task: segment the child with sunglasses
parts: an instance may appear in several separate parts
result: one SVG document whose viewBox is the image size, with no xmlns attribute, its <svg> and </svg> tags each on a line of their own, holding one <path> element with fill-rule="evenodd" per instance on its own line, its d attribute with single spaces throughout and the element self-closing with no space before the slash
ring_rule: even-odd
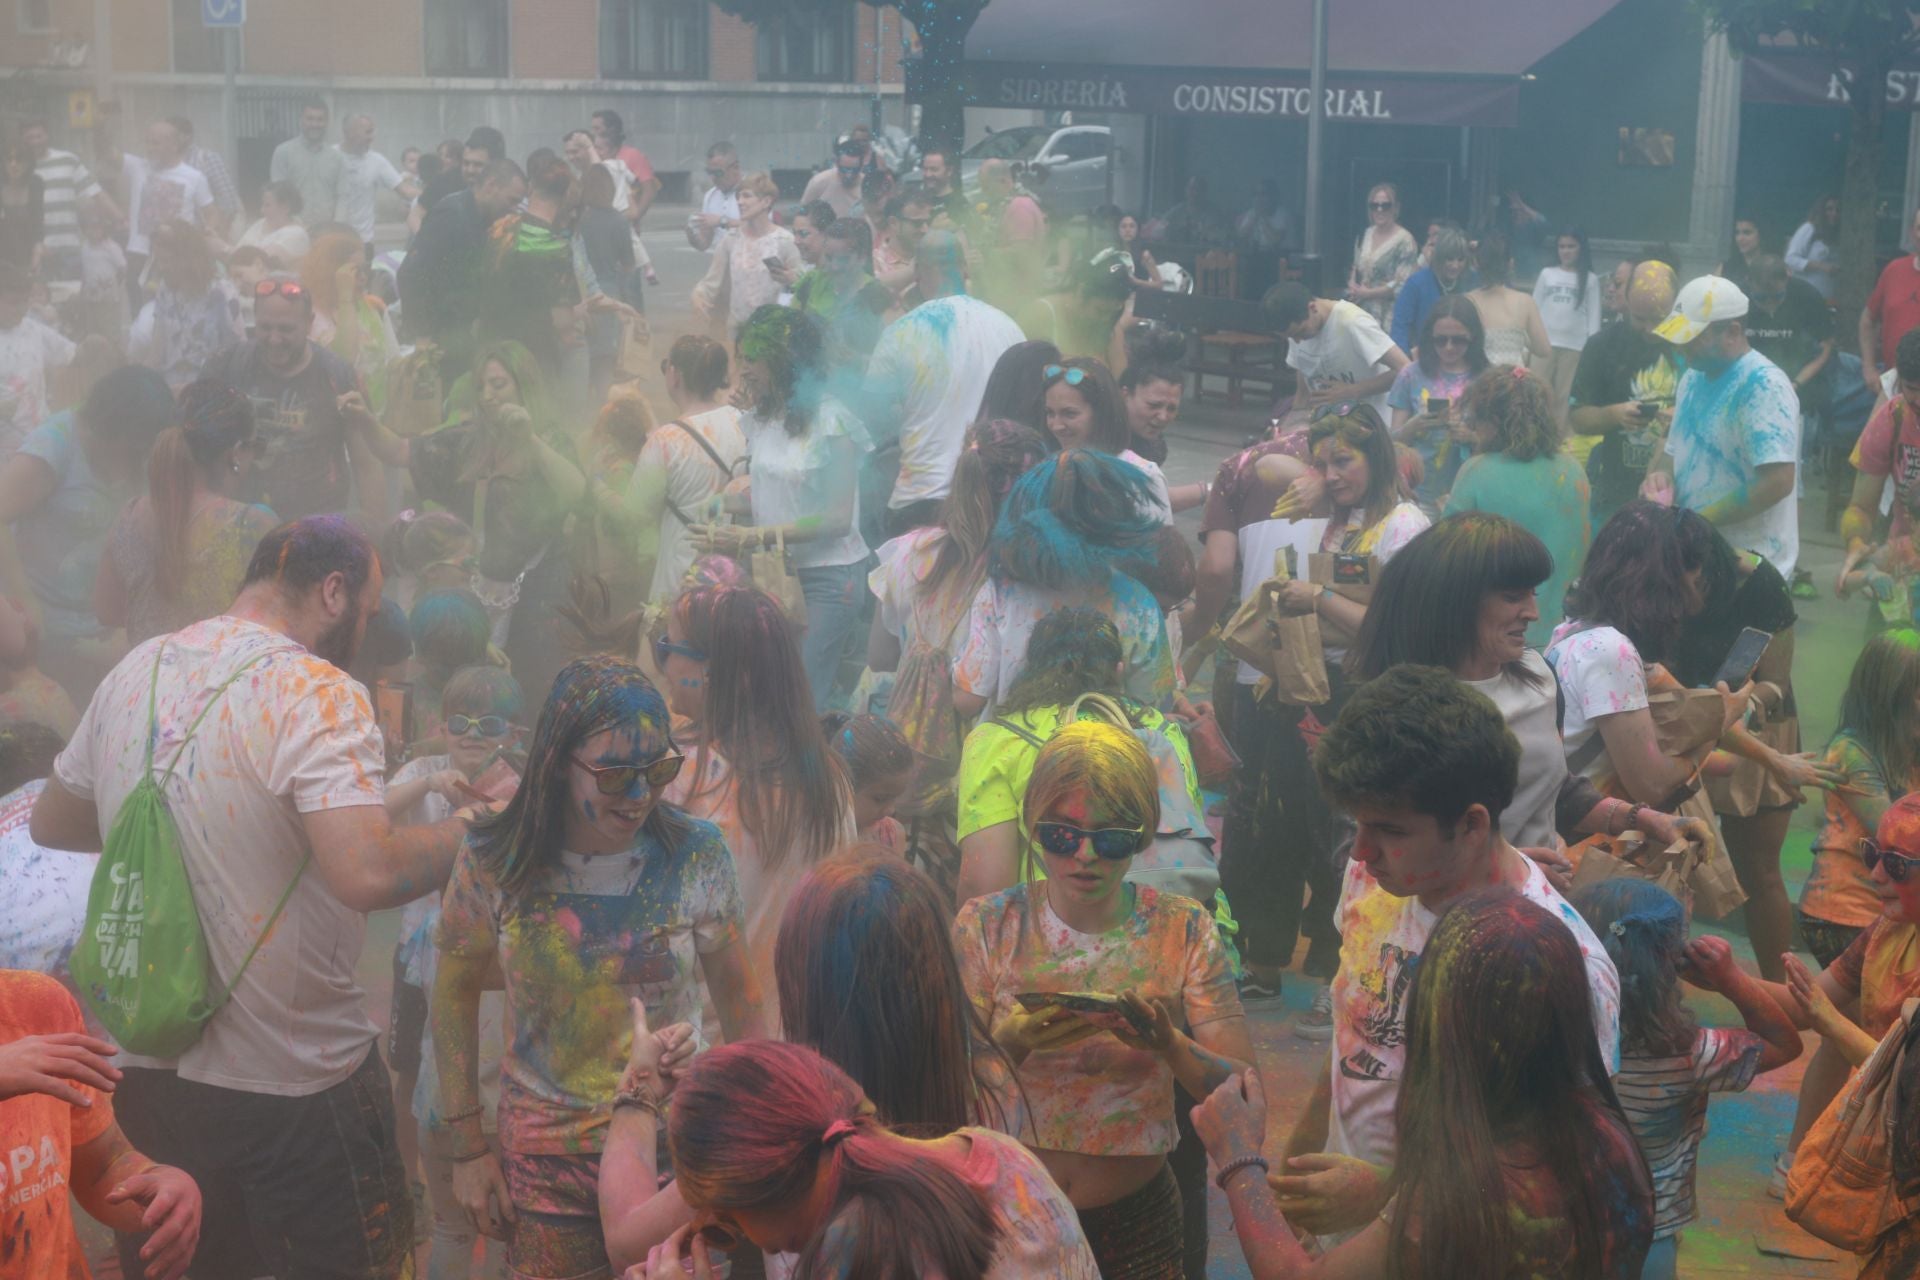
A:
<svg viewBox="0 0 1920 1280">
<path fill-rule="evenodd" d="M 1898 1020 L 1905 1000 L 1920 996 L 1920 793 L 1908 793 L 1888 807 L 1881 817 L 1874 838 L 1861 840 L 1859 850 L 1880 904 L 1880 915 L 1824 971 L 1812 972 L 1792 953 L 1785 954 L 1786 984 L 1763 984 L 1800 1029 L 1818 1030 L 1825 1041 L 1804 1076 L 1788 1153 L 1775 1163 L 1782 1176 L 1806 1132 L 1845 1083 L 1850 1069 L 1859 1067 Z M 1784 1176 L 1777 1181 L 1784 1196 Z"/>
<path fill-rule="evenodd" d="M 1062 728 L 1039 750 L 1025 794 L 1020 829 L 1046 879 L 1029 881 L 963 905 L 953 930 L 962 976 L 973 1004 L 1013 1063 L 1033 1118 L 1034 1150 L 1076 1209 L 1103 1276 L 1111 1280 L 1183 1277 L 1182 1198 L 1167 1158 L 1177 1144 L 1174 1083 L 1198 1098 L 1254 1060 L 1246 1024 L 1213 920 L 1198 902 L 1127 881 L 1132 859 L 1149 845 L 1161 822 L 1154 760 L 1134 734 L 1105 722 L 1081 721 Z M 1078 1012 L 1046 997 L 1055 993 L 1093 998 L 1072 1001 Z"/>
<path fill-rule="evenodd" d="M 428 995 L 435 977 L 441 897 L 433 892 L 411 903 L 404 912 L 394 960 L 394 989 L 389 1048 L 397 1116 L 412 1116 L 412 1125 L 402 1120 L 403 1158 L 410 1176 L 415 1173 L 414 1151 L 430 1217 L 432 1275 L 466 1267 L 478 1235 L 452 1195 L 452 1165 L 431 1137 L 443 1111 L 427 1026 Z M 396 825 L 416 825 L 441 821 L 475 798 L 466 788 L 491 768 L 501 752 L 518 740 L 523 695 L 516 681 L 502 667 L 468 666 L 453 673 L 442 693 L 441 753 L 417 756 L 392 774 L 386 793 L 388 811 Z M 479 1014 L 480 1070 L 483 1130 L 491 1147 L 498 1145 L 492 1119 L 499 1092 L 499 1064 L 504 1048 L 504 1007 L 499 992 L 482 995 Z M 489 1245 L 485 1275 L 501 1275 L 498 1245 Z M 417 1132 L 417 1146 L 404 1141 Z"/>
</svg>

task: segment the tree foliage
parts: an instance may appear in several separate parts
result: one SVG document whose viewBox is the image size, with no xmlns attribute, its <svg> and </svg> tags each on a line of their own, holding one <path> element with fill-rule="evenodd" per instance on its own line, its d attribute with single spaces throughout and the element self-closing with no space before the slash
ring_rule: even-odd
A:
<svg viewBox="0 0 1920 1280">
<path fill-rule="evenodd" d="M 1838 260 L 1837 301 L 1844 318 L 1857 311 L 1872 288 L 1875 268 L 1874 229 L 1879 200 L 1878 167 L 1886 105 L 1885 83 L 1888 71 L 1912 57 L 1920 45 L 1920 8 L 1900 0 L 1694 0 L 1711 30 L 1724 32 L 1735 52 L 1746 53 L 1778 47 L 1784 37 L 1810 55 L 1823 57 L 1850 79 L 1851 126 L 1841 195 L 1842 227 L 1835 255 Z"/>
<path fill-rule="evenodd" d="M 921 43 L 922 93 L 922 134 L 925 139 L 952 145 L 960 143 L 963 130 L 963 102 L 961 77 L 966 37 L 988 0 L 887 0 L 870 6 L 895 8 L 914 28 Z M 774 26 L 793 18 L 809 19 L 843 12 L 856 3 L 871 3 L 871 0 L 714 0 L 722 10 L 758 26 Z"/>
</svg>

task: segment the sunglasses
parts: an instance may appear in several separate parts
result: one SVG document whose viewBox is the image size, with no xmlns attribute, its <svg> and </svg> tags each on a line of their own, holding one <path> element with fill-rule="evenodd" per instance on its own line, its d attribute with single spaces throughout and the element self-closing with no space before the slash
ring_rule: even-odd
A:
<svg viewBox="0 0 1920 1280">
<path fill-rule="evenodd" d="M 1436 347 L 1459 347 L 1464 348 L 1470 345 L 1470 338 L 1463 335 L 1434 335 L 1432 341 Z"/>
<path fill-rule="evenodd" d="M 1323 405 L 1315 409 L 1310 416 L 1310 424 L 1331 417 L 1348 417 L 1355 413 L 1360 403 L 1348 400 L 1336 403 Z"/>
<path fill-rule="evenodd" d="M 307 291 L 300 283 L 292 281 L 277 281 L 269 279 L 256 282 L 253 292 L 255 299 L 271 297 L 277 295 L 292 299 L 299 299 L 307 296 Z"/>
<path fill-rule="evenodd" d="M 746 1244 L 745 1234 L 732 1224 L 718 1219 L 712 1219 L 702 1224 L 688 1240 L 688 1247 L 690 1251 L 692 1239 L 696 1237 L 705 1242 L 710 1250 L 730 1252 Z"/>
<path fill-rule="evenodd" d="M 1043 371 L 1043 379 L 1049 383 L 1062 378 L 1068 386 L 1078 387 L 1087 377 L 1087 370 L 1078 367 L 1070 368 L 1055 364 L 1047 366 Z"/>
<path fill-rule="evenodd" d="M 463 737 L 474 731 L 483 737 L 494 738 L 505 736 L 512 727 L 507 718 L 496 715 L 473 717 L 457 714 L 446 717 L 446 726 L 453 737 Z"/>
<path fill-rule="evenodd" d="M 1368 208 L 1373 211 L 1390 211 L 1395 207 L 1393 202 L 1389 201 L 1372 201 L 1368 203 Z"/>
<path fill-rule="evenodd" d="M 656 667 L 664 668 L 668 657 L 676 654 L 694 661 L 707 662 L 709 655 L 693 647 L 675 643 L 663 635 L 653 638 L 653 651 Z"/>
<path fill-rule="evenodd" d="M 638 783 L 644 780 L 648 788 L 656 791 L 669 785 L 680 773 L 685 761 L 684 755 L 675 753 L 662 755 L 644 764 L 594 765 L 574 757 L 573 763 L 593 775 L 597 791 L 606 796 L 631 796 L 637 789 Z"/>
<path fill-rule="evenodd" d="M 1109 860 L 1123 860 L 1138 854 L 1145 833 L 1143 828 L 1111 828 L 1087 830 L 1068 823 L 1044 820 L 1034 826 L 1035 841 L 1045 852 L 1058 857 L 1074 857 L 1086 841 L 1091 840 L 1094 852 L 1098 857 Z"/>
<path fill-rule="evenodd" d="M 916 218 L 908 217 L 903 217 L 899 220 L 906 226 L 924 229 L 930 226 L 933 220 L 931 216 L 925 216 Z"/>
<path fill-rule="evenodd" d="M 1920 865 L 1920 858 L 1883 849 L 1870 839 L 1861 839 L 1858 850 L 1869 873 L 1878 865 L 1884 864 L 1888 879 L 1896 884 L 1905 884 Z"/>
</svg>

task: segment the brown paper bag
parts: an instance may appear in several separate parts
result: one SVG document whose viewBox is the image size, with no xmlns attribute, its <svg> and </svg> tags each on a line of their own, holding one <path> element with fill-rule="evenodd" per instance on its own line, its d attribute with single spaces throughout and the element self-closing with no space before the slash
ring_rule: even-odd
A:
<svg viewBox="0 0 1920 1280">
<path fill-rule="evenodd" d="M 422 435 L 437 429 L 443 422 L 445 389 L 440 370 L 440 351 L 430 344 L 422 344 L 414 351 L 389 366 L 385 422 L 396 435 L 407 437 Z"/>
<path fill-rule="evenodd" d="M 1277 599 L 1280 589 L 1292 579 L 1285 547 L 1275 551 L 1274 575 L 1265 581 L 1242 603 L 1222 632 L 1222 643 L 1227 649 L 1272 680 L 1272 689 L 1280 701 L 1295 705 L 1320 705 L 1330 700 L 1331 694 L 1317 615 L 1287 616 L 1281 612 Z"/>
<path fill-rule="evenodd" d="M 629 378 L 642 377 L 651 372 L 652 363 L 650 329 L 644 316 L 623 313 L 620 317 L 620 347 L 615 366 L 618 375 Z"/>
<path fill-rule="evenodd" d="M 754 587 L 770 596 L 780 607 L 788 622 L 797 629 L 804 628 L 807 620 L 807 607 L 802 584 L 791 567 L 783 534 L 776 534 L 773 547 L 757 546 L 750 552 L 747 568 Z"/>
<path fill-rule="evenodd" d="M 1740 885 L 1737 875 L 1720 835 L 1720 828 L 1710 798 L 1704 790 L 1695 793 L 1675 809 L 1676 816 L 1703 819 L 1711 834 L 1689 874 L 1695 912 L 1708 920 L 1721 920 L 1747 901 L 1747 895 Z"/>
<path fill-rule="evenodd" d="M 1631 831 L 1619 836 L 1594 835 L 1570 847 L 1567 855 L 1574 868 L 1572 886 L 1575 891 L 1609 879 L 1624 877 L 1646 880 L 1674 895 L 1692 917 L 1693 899 L 1689 877 L 1699 856 L 1698 848 L 1688 841 L 1679 841 L 1663 849 L 1653 849 L 1642 833 Z"/>
<path fill-rule="evenodd" d="M 1372 595 L 1384 567 L 1377 556 L 1335 552 L 1317 552 L 1309 555 L 1309 581 L 1327 586 L 1333 593 L 1363 606 L 1370 604 Z"/>
</svg>

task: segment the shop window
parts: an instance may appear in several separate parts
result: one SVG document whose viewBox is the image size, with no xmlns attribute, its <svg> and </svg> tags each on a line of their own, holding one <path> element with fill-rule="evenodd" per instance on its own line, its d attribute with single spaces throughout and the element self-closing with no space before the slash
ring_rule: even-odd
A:
<svg viewBox="0 0 1920 1280">
<path fill-rule="evenodd" d="M 819 14 L 792 13 L 775 24 L 762 25 L 757 32 L 757 78 L 763 81 L 851 82 L 854 78 L 855 20 L 857 6 L 848 5 L 836 12 Z"/>
<path fill-rule="evenodd" d="M 202 21 L 201 0 L 171 0 L 171 20 L 172 70 L 181 73 L 221 73 L 224 69 L 223 41 L 224 31 L 206 28 Z"/>
<path fill-rule="evenodd" d="M 425 71 L 428 76 L 502 78 L 509 74 L 508 41 L 508 0 L 425 0 Z"/>
<path fill-rule="evenodd" d="M 705 0 L 602 0 L 600 11 L 600 56 L 602 77 L 612 79 L 705 79 L 708 75 L 708 43 L 709 7 Z"/>
</svg>

